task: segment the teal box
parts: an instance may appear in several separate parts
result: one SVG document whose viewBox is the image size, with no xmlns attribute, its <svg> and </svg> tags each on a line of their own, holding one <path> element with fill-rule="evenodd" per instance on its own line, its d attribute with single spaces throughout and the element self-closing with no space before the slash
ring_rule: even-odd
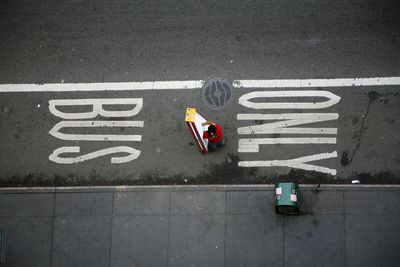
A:
<svg viewBox="0 0 400 267">
<path fill-rule="evenodd" d="M 282 214 L 295 215 L 299 214 L 299 188 L 298 184 L 292 183 L 279 183 L 275 184 L 275 208 L 277 213 Z"/>
</svg>

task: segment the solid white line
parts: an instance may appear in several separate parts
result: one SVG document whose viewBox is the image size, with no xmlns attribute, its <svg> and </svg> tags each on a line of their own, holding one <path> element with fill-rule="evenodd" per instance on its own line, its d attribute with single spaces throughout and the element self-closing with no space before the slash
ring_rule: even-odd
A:
<svg viewBox="0 0 400 267">
<path fill-rule="evenodd" d="M 52 92 L 65 91 L 69 92 L 74 91 L 122 91 L 143 90 L 178 89 L 194 89 L 201 88 L 204 83 L 204 80 L 190 80 L 186 81 L 160 81 L 138 82 L 126 82 L 104 83 L 61 83 L 39 84 L 0 84 L 0 92 Z"/>
<path fill-rule="evenodd" d="M 60 92 L 64 91 L 68 92 L 75 91 L 122 91 L 145 90 L 166 90 L 189 89 L 198 89 L 202 87 L 205 81 L 203 80 L 189 80 L 185 81 L 158 81 L 136 82 L 118 82 L 96 83 L 60 83 L 38 84 L 0 84 L 0 93 L 15 92 Z M 298 88 L 321 87 L 347 87 L 370 86 L 400 85 L 400 77 L 376 77 L 374 78 L 349 78 L 327 79 L 295 79 L 251 80 L 237 80 L 233 81 L 233 86 L 237 88 Z"/>
<path fill-rule="evenodd" d="M 327 79 L 298 79 L 276 80 L 238 80 L 234 81 L 234 87 L 241 88 L 290 88 L 323 87 L 342 87 L 365 86 L 375 86 L 396 85 L 400 85 L 400 77 L 376 77 L 374 78 L 349 78 Z"/>
</svg>

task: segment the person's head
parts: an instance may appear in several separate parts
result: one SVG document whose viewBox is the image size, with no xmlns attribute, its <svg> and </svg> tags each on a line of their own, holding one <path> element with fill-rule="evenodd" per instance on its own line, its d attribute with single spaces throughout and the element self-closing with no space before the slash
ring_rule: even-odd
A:
<svg viewBox="0 0 400 267">
<path fill-rule="evenodd" d="M 208 134 L 212 136 L 215 135 L 216 131 L 216 129 L 214 125 L 209 125 L 208 130 L 207 129 Z"/>
</svg>

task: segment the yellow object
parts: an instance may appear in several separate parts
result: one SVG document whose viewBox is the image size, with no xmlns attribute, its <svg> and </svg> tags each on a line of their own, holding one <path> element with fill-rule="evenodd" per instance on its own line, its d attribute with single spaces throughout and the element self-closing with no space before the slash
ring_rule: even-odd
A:
<svg viewBox="0 0 400 267">
<path fill-rule="evenodd" d="M 187 108 L 186 116 L 185 118 L 185 122 L 194 122 L 195 119 L 196 109 L 192 108 Z"/>
</svg>

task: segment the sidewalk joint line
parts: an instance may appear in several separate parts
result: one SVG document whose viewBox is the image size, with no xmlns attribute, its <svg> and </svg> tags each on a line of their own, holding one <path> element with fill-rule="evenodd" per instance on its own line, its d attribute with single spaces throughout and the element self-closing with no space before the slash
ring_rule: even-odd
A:
<svg viewBox="0 0 400 267">
<path fill-rule="evenodd" d="M 167 235 L 167 249 L 166 266 L 168 267 L 169 265 L 169 253 L 170 247 L 169 249 L 170 239 L 170 228 L 171 212 L 171 196 L 172 192 L 169 192 L 169 205 L 168 210 L 169 208 L 168 214 L 168 218 Z"/>
<path fill-rule="evenodd" d="M 227 247 L 226 249 L 227 243 L 227 196 L 228 192 L 226 190 L 225 192 L 225 205 L 224 222 L 224 267 L 226 267 L 226 255 Z"/>
<path fill-rule="evenodd" d="M 53 210 L 52 223 L 51 236 L 50 253 L 50 266 L 53 266 L 53 259 L 54 241 L 54 237 L 55 219 L 56 201 L 56 191 L 54 190 L 53 194 L 52 192 L 53 198 Z"/>
<path fill-rule="evenodd" d="M 111 222 L 110 221 L 111 226 L 110 239 L 109 256 L 109 266 L 111 266 L 112 256 L 112 247 L 113 241 L 112 243 L 113 233 L 113 228 L 114 214 L 115 196 L 115 192 L 112 192 L 112 199 Z"/>
<path fill-rule="evenodd" d="M 343 224 L 344 230 L 343 228 L 344 234 L 344 249 L 345 263 L 345 267 L 347 267 L 347 256 L 346 239 L 346 215 L 345 198 L 345 193 L 346 192 L 342 191 L 343 207 Z"/>
</svg>

